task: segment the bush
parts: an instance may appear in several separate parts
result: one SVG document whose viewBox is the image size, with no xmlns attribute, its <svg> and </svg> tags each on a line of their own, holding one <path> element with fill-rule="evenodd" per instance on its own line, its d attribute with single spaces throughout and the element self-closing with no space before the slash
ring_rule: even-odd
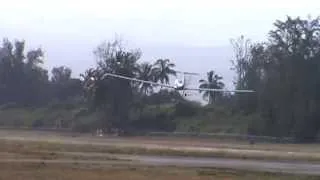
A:
<svg viewBox="0 0 320 180">
<path fill-rule="evenodd" d="M 13 126 L 16 127 L 23 127 L 24 125 L 24 123 L 22 119 L 14 119 L 13 122 Z"/>
<path fill-rule="evenodd" d="M 32 122 L 32 127 L 34 128 L 43 127 L 44 125 L 43 119 L 38 119 Z"/>
<path fill-rule="evenodd" d="M 178 102 L 175 106 L 175 116 L 178 117 L 188 117 L 196 115 L 199 111 L 200 107 L 200 105 L 193 102 L 187 101 L 182 101 Z"/>
<path fill-rule="evenodd" d="M 207 106 L 200 108 L 199 106 L 196 115 L 190 116 L 183 116 L 177 117 L 175 121 L 177 126 L 176 127 L 176 131 L 184 132 L 205 133 L 235 133 L 246 134 L 248 129 L 248 124 L 251 119 L 254 119 L 254 117 L 242 115 L 243 114 L 232 112 L 229 108 L 222 106 Z"/>
<path fill-rule="evenodd" d="M 75 124 L 75 125 L 72 130 L 76 132 L 85 133 L 92 132 L 93 129 L 91 125 L 90 124 L 82 123 L 79 123 Z"/>
<path fill-rule="evenodd" d="M 73 120 L 74 124 L 72 128 L 73 128 L 72 130 L 77 132 L 86 133 L 91 132 L 99 127 L 101 128 L 101 120 L 99 117 L 99 113 L 95 112 L 88 112 L 87 110 L 83 109 L 81 110 L 79 110 L 77 115 L 74 116 Z"/>
<path fill-rule="evenodd" d="M 136 130 L 145 131 L 174 131 L 176 126 L 175 122 L 174 121 L 174 109 L 172 104 L 166 104 L 164 105 L 159 106 L 161 107 L 153 106 L 147 106 L 143 111 L 141 115 L 141 117 L 138 117 L 132 121 L 130 125 Z"/>
</svg>

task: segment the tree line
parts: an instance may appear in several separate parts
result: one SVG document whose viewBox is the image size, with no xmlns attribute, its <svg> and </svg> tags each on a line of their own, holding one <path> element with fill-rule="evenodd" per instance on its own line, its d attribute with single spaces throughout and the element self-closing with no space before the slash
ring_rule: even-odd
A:
<svg viewBox="0 0 320 180">
<path fill-rule="evenodd" d="M 123 132 L 131 132 L 133 127 L 142 127 L 151 128 L 157 126 L 170 131 L 174 130 L 174 118 L 179 117 L 188 117 L 203 114 L 203 107 L 187 100 L 179 93 L 145 83 L 132 82 L 111 77 L 105 77 L 105 73 L 112 73 L 143 80 L 169 84 L 171 78 L 176 76 L 176 67 L 173 60 L 165 59 L 159 59 L 152 63 L 140 61 L 142 53 L 139 49 L 129 50 L 122 46 L 121 41 L 106 42 L 101 44 L 95 49 L 94 53 L 98 60 L 95 68 L 89 68 L 78 78 L 72 78 L 72 69 L 65 66 L 56 67 L 51 70 L 52 76 L 49 80 L 48 71 L 42 67 L 43 51 L 39 49 L 29 51 L 25 54 L 25 41 L 10 42 L 4 39 L 0 52 L 0 104 L 13 103 L 20 106 L 41 106 L 56 102 L 71 102 L 77 104 L 83 104 L 92 112 L 100 112 L 104 115 L 99 124 L 109 131 L 113 128 L 119 129 Z M 267 41 L 261 42 L 253 42 L 242 36 L 231 41 L 234 51 L 234 57 L 232 61 L 232 67 L 237 76 L 235 83 L 236 89 L 252 89 L 257 92 L 248 94 L 242 93 L 200 92 L 208 102 L 207 107 L 223 107 L 232 113 L 255 117 L 247 125 L 247 130 L 249 134 L 283 137 L 293 137 L 299 141 L 314 141 L 318 136 L 320 125 L 319 117 L 320 97 L 320 31 L 319 18 L 312 19 L 288 18 L 284 21 L 277 20 L 274 24 L 274 29 L 269 32 Z M 207 74 L 207 78 L 199 81 L 199 88 L 224 88 L 223 77 L 210 70 Z M 151 106 L 161 109 L 161 104 L 174 104 L 173 113 L 169 110 L 153 115 L 145 111 Z"/>
<path fill-rule="evenodd" d="M 256 90 L 255 96 L 250 96 L 243 94 L 237 96 L 237 101 L 239 108 L 245 113 L 259 113 L 260 120 L 252 123 L 249 129 L 250 133 L 277 136 L 285 136 L 294 137 L 300 141 L 313 141 L 317 138 L 320 126 L 320 110 L 320 88 L 320 31 L 319 18 L 311 19 L 304 19 L 287 17 L 286 21 L 281 21 L 277 20 L 274 24 L 275 29 L 270 31 L 268 35 L 268 40 L 264 42 L 253 43 L 249 40 L 242 37 L 233 41 L 236 56 L 234 63 L 234 67 L 238 75 L 237 88 L 247 88 Z"/>
</svg>

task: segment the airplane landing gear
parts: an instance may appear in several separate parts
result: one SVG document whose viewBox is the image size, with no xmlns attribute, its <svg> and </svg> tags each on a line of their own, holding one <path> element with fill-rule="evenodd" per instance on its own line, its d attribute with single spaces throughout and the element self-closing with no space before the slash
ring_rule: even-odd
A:
<svg viewBox="0 0 320 180">
<path fill-rule="evenodd" d="M 185 98 L 186 97 L 190 95 L 186 92 L 182 92 L 182 94 Z"/>
</svg>

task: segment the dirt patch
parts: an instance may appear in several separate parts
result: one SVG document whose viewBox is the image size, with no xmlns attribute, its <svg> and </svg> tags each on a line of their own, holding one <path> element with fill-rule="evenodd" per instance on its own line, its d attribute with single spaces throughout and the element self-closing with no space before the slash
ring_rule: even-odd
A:
<svg viewBox="0 0 320 180">
<path fill-rule="evenodd" d="M 53 164 L 31 163 L 0 163 L 0 179 L 31 180 L 57 180 L 55 179 L 64 180 L 115 180 L 113 179 L 122 180 L 147 180 L 151 179 L 156 180 L 210 180 L 214 179 L 217 180 L 224 180 L 228 179 L 237 180 L 254 180 L 258 179 L 265 180 L 273 179 L 284 180 L 306 179 L 310 180 L 317 179 L 317 177 L 307 176 L 293 176 L 281 174 L 265 173 L 257 173 L 220 169 L 203 169 L 199 168 L 195 169 L 170 167 L 162 167 L 158 168 L 154 167 L 118 166 L 113 165 L 108 166 L 104 166 L 85 164 Z"/>
<path fill-rule="evenodd" d="M 152 145 L 148 144 L 138 146 L 122 144 L 124 145 L 117 144 L 113 145 L 111 144 L 107 145 L 99 144 L 86 144 L 88 143 L 81 144 L 81 142 L 71 143 L 63 142 L 63 140 L 57 141 L 51 141 L 47 142 L 42 140 L 40 141 L 14 140 L 0 140 L 0 152 L 7 152 L 33 156 L 35 154 L 40 156 L 43 151 L 56 152 L 91 152 L 115 154 L 144 155 L 182 156 L 203 157 L 235 158 L 240 159 L 272 160 L 283 160 L 316 162 L 320 162 L 320 153 L 302 152 L 267 151 L 262 150 L 242 149 L 213 148 L 197 147 L 178 147 L 172 146 Z M 43 156 L 55 159 L 56 155 L 43 154 Z"/>
</svg>

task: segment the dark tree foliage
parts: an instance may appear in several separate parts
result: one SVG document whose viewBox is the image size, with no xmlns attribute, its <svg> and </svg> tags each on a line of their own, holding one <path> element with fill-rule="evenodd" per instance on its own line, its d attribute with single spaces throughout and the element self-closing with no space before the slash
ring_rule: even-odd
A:
<svg viewBox="0 0 320 180">
<path fill-rule="evenodd" d="M 315 139 L 320 127 L 319 115 L 320 99 L 320 77 L 320 29 L 319 18 L 314 19 L 303 20 L 299 18 L 292 18 L 288 17 L 286 21 L 276 21 L 274 30 L 270 31 L 268 42 L 243 46 L 244 39 L 242 37 L 236 47 L 236 59 L 235 68 L 238 75 L 237 86 L 249 89 L 254 89 L 258 92 L 251 97 L 238 95 L 239 105 L 247 112 L 259 112 L 265 122 L 261 122 L 264 126 L 262 134 L 277 136 L 292 136 L 301 141 L 312 141 Z"/>
<path fill-rule="evenodd" d="M 51 72 L 52 73 L 51 84 L 51 89 L 53 97 L 59 101 L 63 101 L 72 99 L 78 97 L 82 95 L 82 87 L 81 80 L 79 79 L 71 78 L 72 71 L 70 68 L 63 66 L 59 66 L 61 67 L 54 67 Z"/>
<path fill-rule="evenodd" d="M 70 80 L 71 78 L 72 70 L 70 68 L 63 66 L 59 66 L 61 67 L 54 67 L 51 72 L 52 74 L 51 82 L 52 81 L 54 83 L 66 82 Z"/>
<path fill-rule="evenodd" d="M 156 81 L 161 81 L 159 82 L 168 84 L 170 79 L 169 76 L 172 75 L 176 76 L 176 71 L 172 69 L 175 67 L 175 64 L 170 62 L 170 60 L 168 59 L 159 59 L 155 62 L 154 67 L 154 72 L 156 76 Z"/>
<path fill-rule="evenodd" d="M 44 103 L 47 96 L 46 92 L 48 83 L 48 74 L 46 70 L 41 67 L 42 61 L 43 53 L 41 49 L 37 49 L 29 51 L 25 57 L 24 53 L 25 49 L 25 41 L 16 41 L 14 44 L 4 38 L 2 47 L 0 49 L 0 104 L 15 103 L 19 105 L 35 105 Z"/>
<path fill-rule="evenodd" d="M 84 100 L 89 110 L 83 110 L 86 115 L 95 113 L 99 114 L 98 126 L 108 129 L 115 128 L 124 132 L 129 132 L 132 128 L 140 130 L 156 130 L 173 131 L 177 126 L 175 119 L 197 119 L 198 115 L 205 119 L 211 113 L 212 117 L 217 117 L 211 112 L 213 108 L 227 110 L 224 117 L 233 116 L 251 117 L 248 127 L 248 133 L 252 134 L 285 137 L 294 137 L 297 141 L 304 142 L 313 141 L 317 138 L 320 128 L 320 59 L 320 27 L 319 18 L 311 19 L 304 19 L 287 17 L 286 21 L 275 21 L 274 29 L 269 32 L 267 41 L 255 43 L 242 37 L 232 41 L 234 51 L 233 68 L 238 75 L 235 84 L 237 89 L 253 89 L 256 93 L 222 93 L 207 91 L 202 92 L 209 105 L 205 108 L 186 100 L 176 91 L 171 91 L 144 83 L 139 83 L 107 76 L 106 72 L 144 80 L 169 84 L 171 77 L 176 75 L 175 66 L 169 59 L 159 59 L 153 64 L 139 62 L 142 54 L 139 50 L 129 50 L 123 47 L 120 40 L 101 44 L 93 51 L 97 58 L 96 67 L 88 69 L 78 78 L 73 78 L 71 69 L 64 66 L 56 67 L 51 70 L 52 76 L 49 80 L 47 69 L 42 68 L 44 52 L 40 49 L 35 49 L 25 52 L 25 41 L 11 41 L 4 39 L 0 48 L 0 105 L 13 104 L 20 106 L 43 106 L 52 103 L 59 106 L 64 103 L 79 104 L 79 99 Z M 213 88 L 220 89 L 224 88 L 223 78 L 212 71 L 207 72 L 207 78 L 199 81 L 199 88 Z"/>
<path fill-rule="evenodd" d="M 106 114 L 106 118 L 104 121 L 106 127 L 113 127 L 126 132 L 130 130 L 129 123 L 130 119 L 129 115 L 132 109 L 136 109 L 140 111 L 140 115 L 146 102 L 144 97 L 149 96 L 153 91 L 153 86 L 143 83 L 139 83 L 121 79 L 105 76 L 106 73 L 110 73 L 151 81 L 156 81 L 159 79 L 167 80 L 168 74 L 172 74 L 174 72 L 171 68 L 173 67 L 169 60 L 165 60 L 163 66 L 155 67 L 147 63 L 138 64 L 142 53 L 138 50 L 127 50 L 121 45 L 121 41 L 115 41 L 111 43 L 103 43 L 96 49 L 95 54 L 98 59 L 96 69 L 90 69 L 83 75 L 84 83 L 87 94 L 87 98 L 96 109 L 103 110 Z"/>
<path fill-rule="evenodd" d="M 155 72 L 152 65 L 148 63 L 142 63 L 139 67 L 138 71 L 137 78 L 142 80 L 147 81 L 155 82 L 157 77 L 156 76 Z M 153 93 L 153 88 L 154 88 L 151 84 L 145 83 L 141 83 L 140 88 L 139 86 L 140 92 L 140 93 L 147 96 Z"/>
<path fill-rule="evenodd" d="M 200 85 L 199 88 L 208 89 L 223 89 L 225 85 L 224 84 L 222 81 L 223 78 L 217 74 L 213 71 L 209 71 L 207 74 L 207 80 L 206 80 L 203 79 L 199 80 Z M 204 91 L 203 94 L 203 99 L 208 99 L 208 102 L 210 105 L 216 102 L 217 98 L 221 97 L 224 94 L 220 92 L 210 91 Z M 202 93 L 202 91 L 199 92 Z"/>
<path fill-rule="evenodd" d="M 13 43 L 4 38 L 2 46 L 0 49 L 0 104 L 14 103 L 18 106 L 36 106 L 48 104 L 51 100 L 56 99 L 60 101 L 64 101 L 70 98 L 70 97 L 81 96 L 82 88 L 80 79 L 75 79 L 71 78 L 71 69 L 63 66 L 52 69 L 52 77 L 50 82 L 48 78 L 48 71 L 42 67 L 44 52 L 40 49 L 31 50 L 25 53 L 25 41 L 17 41 Z"/>
</svg>

